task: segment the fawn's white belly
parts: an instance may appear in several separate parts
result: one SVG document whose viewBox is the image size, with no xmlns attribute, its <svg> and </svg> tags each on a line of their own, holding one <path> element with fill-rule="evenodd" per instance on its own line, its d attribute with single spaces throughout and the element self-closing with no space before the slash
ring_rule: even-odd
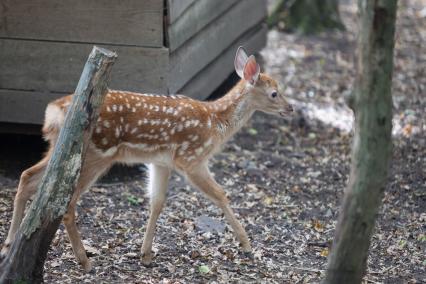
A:
<svg viewBox="0 0 426 284">
<path fill-rule="evenodd" d="M 107 158 L 112 158 L 115 162 L 127 164 L 133 164 L 150 163 L 166 167 L 173 167 L 173 149 L 172 145 L 156 146 L 149 146 L 144 144 L 140 144 L 120 143 L 119 145 L 112 147 L 105 151 L 98 149 L 95 145 L 91 145 L 100 156 Z"/>
</svg>

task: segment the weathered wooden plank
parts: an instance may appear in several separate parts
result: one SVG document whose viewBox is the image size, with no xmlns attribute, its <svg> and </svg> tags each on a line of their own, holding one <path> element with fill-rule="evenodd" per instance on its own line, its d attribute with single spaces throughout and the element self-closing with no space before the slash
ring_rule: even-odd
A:
<svg viewBox="0 0 426 284">
<path fill-rule="evenodd" d="M 265 1 L 251 0 L 240 1 L 226 13 L 210 24 L 195 36 L 190 39 L 175 52 L 171 53 L 170 64 L 170 79 L 169 88 L 170 92 L 175 92 L 179 90 L 193 77 L 202 69 L 219 55 L 237 38 L 246 31 L 260 23 L 266 15 L 266 6 Z"/>
<path fill-rule="evenodd" d="M 222 55 L 204 69 L 202 70 L 183 87 L 179 92 L 180 93 L 199 99 L 205 99 L 234 71 L 234 58 L 236 51 L 239 46 L 244 46 L 244 47 L 250 55 L 261 50 L 261 48 L 265 46 L 266 42 L 267 29 L 265 25 L 251 30 L 238 39 L 230 46 L 226 50 Z"/>
<path fill-rule="evenodd" d="M 26 282 L 31 283 L 43 283 L 43 270 L 44 264 L 50 244 L 59 226 L 64 215 L 67 211 L 72 196 L 79 179 L 81 169 L 84 162 L 86 145 L 88 144 L 94 124 L 90 122 L 97 120 L 100 107 L 107 92 L 107 83 L 111 69 L 116 57 L 115 53 L 95 47 L 89 57 L 81 75 L 73 100 L 64 122 L 54 149 L 34 198 L 20 227 L 18 223 L 12 223 L 12 232 L 17 232 L 8 252 L 5 258 L 0 265 L 0 283 Z M 86 270 L 90 265 L 87 260 Z"/>
<path fill-rule="evenodd" d="M 93 0 L 89 1 L 83 0 L 66 1 L 46 0 L 17 1 L 9 0 L 2 0 L 0 7 L 0 37 L 6 38 L 52 40 L 58 41 L 73 42 L 135 45 L 142 46 L 154 46 L 159 47 L 163 46 L 163 1 L 153 0 L 123 0 L 119 1 L 101 0 Z"/>
<path fill-rule="evenodd" d="M 198 0 L 168 0 L 167 7 L 168 8 L 169 22 L 170 24 L 175 22 L 193 3 L 197 1 Z M 217 0 L 213 1 L 216 2 L 216 1 Z"/>
<path fill-rule="evenodd" d="M 25 91 L 7 90 L 0 90 L 0 122 L 24 123 L 27 124 L 43 124 L 44 112 L 46 107 L 49 102 L 64 95 L 65 94 L 51 93 L 45 93 Z"/>
<path fill-rule="evenodd" d="M 173 23 L 168 28 L 169 49 L 172 52 L 180 46 L 187 40 L 202 29 L 213 20 L 222 14 L 237 2 L 239 0 L 219 0 L 215 1 L 207 0 L 198 0 L 192 5 Z"/>
<path fill-rule="evenodd" d="M 73 92 L 86 57 L 92 48 L 92 44 L 75 44 L 71 43 L 0 39 L 0 60 L 2 68 L 0 68 L 0 88 L 6 89 L 33 90 L 46 92 Z M 113 72 L 110 86 L 112 88 L 150 92 L 167 92 L 168 59 L 169 55 L 167 48 L 154 48 L 111 46 L 104 46 L 120 54 Z"/>
</svg>

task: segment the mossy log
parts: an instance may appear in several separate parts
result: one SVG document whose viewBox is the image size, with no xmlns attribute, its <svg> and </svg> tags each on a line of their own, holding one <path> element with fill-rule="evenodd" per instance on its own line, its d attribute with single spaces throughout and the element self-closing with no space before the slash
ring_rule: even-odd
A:
<svg viewBox="0 0 426 284">
<path fill-rule="evenodd" d="M 391 138 L 392 122 L 392 100 L 391 89 L 396 12 L 397 8 L 397 0 L 359 0 L 360 24 L 358 43 L 357 75 L 353 100 L 353 106 L 355 114 L 355 132 L 352 153 L 352 161 L 349 182 L 345 193 L 325 278 L 324 283 L 360 283 L 365 272 L 370 242 L 379 208 L 383 197 L 387 179 L 392 146 Z"/>
<path fill-rule="evenodd" d="M 0 265 L 0 283 L 39 283 L 43 281 L 43 268 L 48 249 L 63 217 L 66 212 L 78 180 L 87 142 L 91 135 L 92 129 L 91 121 L 96 121 L 99 114 L 99 108 L 107 91 L 107 83 L 112 66 L 117 56 L 115 53 L 102 48 L 94 47 L 85 65 L 73 98 L 72 104 L 67 114 L 52 156 L 38 189 L 33 202 L 32 202 L 11 246 L 8 254 Z"/>
</svg>

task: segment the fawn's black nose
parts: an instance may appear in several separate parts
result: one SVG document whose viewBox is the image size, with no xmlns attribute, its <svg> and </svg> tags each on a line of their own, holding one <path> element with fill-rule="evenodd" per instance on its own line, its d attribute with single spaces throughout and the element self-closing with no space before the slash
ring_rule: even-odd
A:
<svg viewBox="0 0 426 284">
<path fill-rule="evenodd" d="M 286 109 L 288 112 L 293 112 L 294 110 L 292 106 L 293 105 L 288 105 Z"/>
</svg>

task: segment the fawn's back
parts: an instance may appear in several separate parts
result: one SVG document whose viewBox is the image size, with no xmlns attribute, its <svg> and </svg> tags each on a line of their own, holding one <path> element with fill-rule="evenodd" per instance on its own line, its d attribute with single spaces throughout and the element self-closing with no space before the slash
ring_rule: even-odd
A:
<svg viewBox="0 0 426 284">
<path fill-rule="evenodd" d="M 218 138 L 215 127 L 220 120 L 214 112 L 214 108 L 207 103 L 191 99 L 185 96 L 175 95 L 167 96 L 163 95 L 145 94 L 109 90 L 100 109 L 100 114 L 95 126 L 89 146 L 101 157 L 108 157 L 120 162 L 127 163 L 153 162 L 169 166 L 173 164 L 179 168 L 189 166 L 197 161 L 205 159 L 213 150 Z M 43 131 L 46 138 L 53 145 L 61 128 L 67 110 L 72 100 L 71 95 L 59 99 L 49 104 L 46 110 L 46 117 Z"/>
</svg>

